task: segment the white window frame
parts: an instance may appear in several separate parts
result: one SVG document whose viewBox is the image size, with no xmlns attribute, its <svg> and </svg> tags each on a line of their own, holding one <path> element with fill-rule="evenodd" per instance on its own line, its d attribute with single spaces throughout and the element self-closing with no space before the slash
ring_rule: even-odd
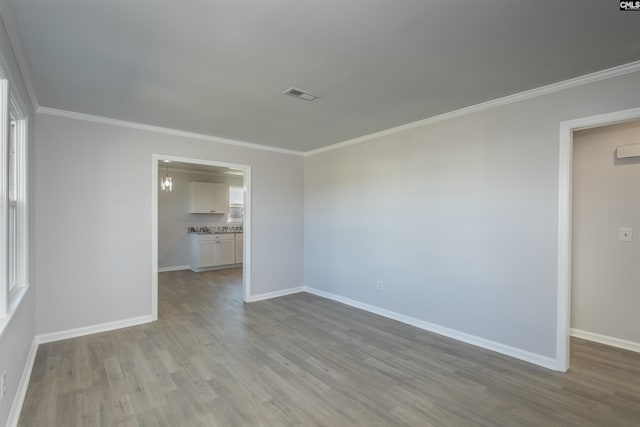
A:
<svg viewBox="0 0 640 427">
<path fill-rule="evenodd" d="M 20 177 L 18 153 L 18 146 L 20 142 L 18 132 L 18 122 L 14 116 L 11 107 L 9 110 L 9 123 L 7 129 L 9 135 L 6 148 L 8 153 L 7 162 L 8 182 L 8 200 L 7 204 L 8 212 L 7 224 L 8 228 L 7 235 L 7 244 L 8 248 L 7 255 L 7 265 L 9 301 L 18 284 L 18 264 L 19 260 L 18 247 L 18 239 L 20 219 L 18 213 L 20 204 L 18 200 L 18 186 L 20 181 Z"/>
<path fill-rule="evenodd" d="M 242 190 L 243 194 L 243 202 L 240 206 L 240 204 L 233 204 L 231 203 L 231 199 L 229 196 L 229 212 L 227 215 L 227 223 L 236 224 L 242 224 L 244 221 L 245 198 L 246 196 L 245 192 L 245 188 L 243 186 L 235 185 L 229 185 L 229 189 L 233 188 L 237 188 Z M 231 208 L 233 207 L 242 207 L 243 211 L 242 219 L 240 221 L 234 220 L 232 220 L 230 216 L 231 214 Z"/>
<path fill-rule="evenodd" d="M 8 82 L 3 75 L 0 84 L 0 273 L 0 308 L 0 318 L 6 317 L 9 310 L 9 298 L 7 278 L 8 274 L 7 249 L 8 236 L 7 235 L 7 223 L 8 217 L 7 200 L 8 174 L 6 170 L 7 160 L 8 125 L 9 121 L 9 93 Z"/>
<path fill-rule="evenodd" d="M 10 90 L 9 82 L 0 69 L 0 243 L 0 305 L 0 333 L 18 305 L 28 286 L 29 280 L 28 273 L 29 269 L 28 264 L 29 257 L 28 248 L 29 239 L 28 232 L 28 119 L 26 109 L 18 96 Z M 16 237 L 15 266 L 15 286 L 9 291 L 8 273 L 9 261 L 8 240 L 9 235 L 8 166 L 9 135 L 11 123 L 11 116 L 15 122 L 14 136 L 16 143 Z"/>
</svg>

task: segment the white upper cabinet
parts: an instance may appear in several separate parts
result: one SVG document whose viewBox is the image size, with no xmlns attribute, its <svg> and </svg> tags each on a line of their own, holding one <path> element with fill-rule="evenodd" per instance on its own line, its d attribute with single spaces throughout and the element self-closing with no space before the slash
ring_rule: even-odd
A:
<svg viewBox="0 0 640 427">
<path fill-rule="evenodd" d="M 211 213 L 213 206 L 213 188 L 211 183 L 195 182 L 189 182 L 189 213 Z"/>
<path fill-rule="evenodd" d="M 189 213 L 222 214 L 228 214 L 229 204 L 229 185 L 223 184 L 200 182 L 189 182 Z"/>
<path fill-rule="evenodd" d="M 213 192 L 212 196 L 214 213 L 227 214 L 229 213 L 229 185 L 225 184 L 213 184 Z"/>
</svg>

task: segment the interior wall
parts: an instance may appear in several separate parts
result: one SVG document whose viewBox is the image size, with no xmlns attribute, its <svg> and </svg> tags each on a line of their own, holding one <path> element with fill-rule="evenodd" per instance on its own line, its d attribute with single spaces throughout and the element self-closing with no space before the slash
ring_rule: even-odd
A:
<svg viewBox="0 0 640 427">
<path fill-rule="evenodd" d="M 169 170 L 173 181 L 173 192 L 158 192 L 158 253 L 159 257 L 158 264 L 160 268 L 184 266 L 190 264 L 190 252 L 189 237 L 187 227 L 239 225 L 239 223 L 227 224 L 227 215 L 213 214 L 192 214 L 188 213 L 189 202 L 188 185 L 190 181 L 221 183 L 237 186 L 243 186 L 243 176 L 227 176 L 175 171 Z M 165 176 L 165 170 L 163 166 L 159 172 L 159 177 Z"/>
<path fill-rule="evenodd" d="M 489 109 L 306 157 L 305 174 L 305 285 L 324 291 L 530 353 L 551 359 L 555 359 L 557 312 L 559 122 L 640 106 L 640 73 L 633 73 Z M 382 290 L 377 290 L 377 280 L 383 280 Z"/>
<path fill-rule="evenodd" d="M 6 32 L 5 21 L 11 23 L 10 11 L 6 5 L 2 4 L 0 26 L 0 66 L 9 77 L 10 85 L 19 95 L 26 106 L 29 117 L 28 139 L 29 215 L 29 279 L 30 285 L 20 304 L 7 325 L 0 335 L 0 372 L 7 371 L 6 392 L 5 398 L 0 401 L 0 426 L 6 425 L 12 405 L 16 397 L 16 393 L 35 334 L 35 298 L 36 288 L 35 271 L 36 265 L 34 245 L 35 239 L 34 219 L 35 199 L 35 165 L 34 161 L 35 139 L 34 113 Z"/>
<path fill-rule="evenodd" d="M 35 273 L 40 285 L 37 302 L 37 333 L 42 334 L 143 316 L 151 314 L 151 203 L 152 153 L 249 165 L 252 169 L 252 260 L 251 271 L 253 295 L 301 286 L 303 275 L 303 157 L 97 123 L 38 114 L 36 152 L 38 158 L 36 175 L 38 206 L 36 212 L 37 241 L 36 250 L 40 260 Z"/>
<path fill-rule="evenodd" d="M 640 311 L 638 307 L 640 294 L 640 158 L 616 159 L 616 146 L 640 143 L 640 121 L 626 123 L 575 132 L 573 140 L 573 155 L 572 294 L 571 327 L 584 331 L 640 343 Z M 619 227 L 632 227 L 634 236 L 632 242 L 619 242 Z"/>
</svg>

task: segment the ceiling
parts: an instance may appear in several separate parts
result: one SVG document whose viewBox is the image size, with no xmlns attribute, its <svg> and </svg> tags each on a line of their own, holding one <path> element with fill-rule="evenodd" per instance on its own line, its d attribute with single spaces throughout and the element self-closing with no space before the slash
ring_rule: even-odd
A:
<svg viewBox="0 0 640 427">
<path fill-rule="evenodd" d="M 186 0 L 178 1 L 161 0 L 14 0 L 12 4 L 24 55 L 40 106 L 142 123 L 300 151 L 307 151 L 475 104 L 640 59 L 640 14 L 619 11 L 617 2 L 598 0 L 485 0 L 463 1 L 439 0 Z M 281 94 L 292 85 L 319 95 L 320 99 L 309 102 Z"/>
</svg>

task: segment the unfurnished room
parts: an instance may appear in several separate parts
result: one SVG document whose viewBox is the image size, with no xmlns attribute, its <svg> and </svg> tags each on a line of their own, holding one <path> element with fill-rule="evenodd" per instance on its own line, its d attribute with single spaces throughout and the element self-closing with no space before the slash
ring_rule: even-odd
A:
<svg viewBox="0 0 640 427">
<path fill-rule="evenodd" d="M 365 0 L 0 0 L 0 427 L 409 426 L 558 426 L 581 427 L 640 426 L 640 10 L 640 2 L 604 0 L 524 1 Z"/>
</svg>

